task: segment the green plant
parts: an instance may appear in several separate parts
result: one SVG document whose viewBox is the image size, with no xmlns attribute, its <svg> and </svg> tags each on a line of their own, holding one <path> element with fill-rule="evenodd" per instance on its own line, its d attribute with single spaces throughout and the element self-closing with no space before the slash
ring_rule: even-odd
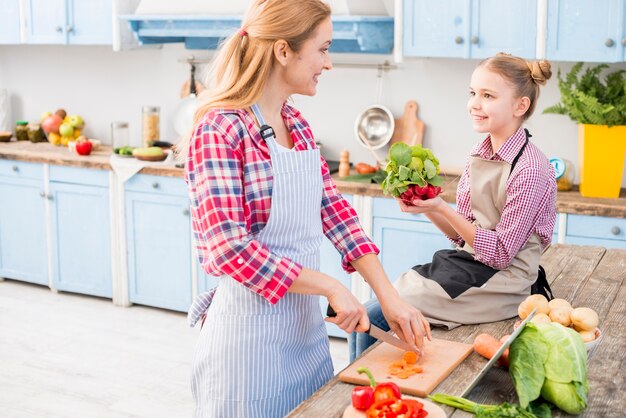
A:
<svg viewBox="0 0 626 418">
<path fill-rule="evenodd" d="M 561 95 L 561 102 L 545 109 L 543 113 L 549 113 L 566 115 L 579 124 L 610 125 L 626 125 L 626 79 L 624 70 L 620 70 L 607 74 L 602 81 L 600 75 L 604 69 L 608 68 L 607 63 L 588 68 L 581 74 L 583 63 L 579 61 L 562 80 L 560 68 L 558 72 L 558 85 Z"/>
</svg>

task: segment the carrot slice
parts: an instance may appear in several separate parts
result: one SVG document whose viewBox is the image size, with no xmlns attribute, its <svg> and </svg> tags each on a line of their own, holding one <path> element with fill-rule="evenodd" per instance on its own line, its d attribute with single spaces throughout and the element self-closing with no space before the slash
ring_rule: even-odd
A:
<svg viewBox="0 0 626 418">
<path fill-rule="evenodd" d="M 403 357 L 404 361 L 408 364 L 414 364 L 416 363 L 418 358 L 417 353 L 416 353 L 412 351 L 408 351 L 404 353 Z"/>
</svg>

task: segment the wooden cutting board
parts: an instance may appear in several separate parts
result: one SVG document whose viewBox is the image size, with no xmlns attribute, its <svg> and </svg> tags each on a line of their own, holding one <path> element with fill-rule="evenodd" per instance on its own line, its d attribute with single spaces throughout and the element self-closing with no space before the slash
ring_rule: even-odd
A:
<svg viewBox="0 0 626 418">
<path fill-rule="evenodd" d="M 423 371 L 406 379 L 400 379 L 388 373 L 388 368 L 391 363 L 402 358 L 404 351 L 386 343 L 382 343 L 363 356 L 359 358 L 339 374 L 339 380 L 344 382 L 369 386 L 369 381 L 366 375 L 357 373 L 358 367 L 367 367 L 372 373 L 377 382 L 391 381 L 397 383 L 403 393 L 425 397 L 442 381 L 472 352 L 472 346 L 468 344 L 438 339 L 434 339 L 430 342 L 426 342 L 424 357 L 417 363 L 423 367 Z"/>
<path fill-rule="evenodd" d="M 394 132 L 390 141 L 391 145 L 397 142 L 403 142 L 409 145 L 422 144 L 423 140 L 425 127 L 424 122 L 417 118 L 418 107 L 417 102 L 412 99 L 405 104 L 404 112 L 401 118 L 395 119 L 395 125 Z"/>
</svg>

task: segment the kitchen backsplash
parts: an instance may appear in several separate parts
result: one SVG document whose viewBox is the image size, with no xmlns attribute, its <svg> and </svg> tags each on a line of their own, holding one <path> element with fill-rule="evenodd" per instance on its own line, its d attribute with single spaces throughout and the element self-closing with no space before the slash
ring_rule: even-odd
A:
<svg viewBox="0 0 626 418">
<path fill-rule="evenodd" d="M 0 89 L 9 90 L 10 121 L 38 119 L 43 112 L 63 107 L 71 114 L 77 113 L 85 118 L 87 135 L 109 143 L 111 121 L 129 121 L 130 136 L 137 145 L 140 141 L 141 109 L 144 105 L 161 106 L 161 139 L 176 142 L 171 116 L 178 103 L 181 86 L 188 77 L 188 64 L 179 61 L 190 55 L 181 45 L 167 45 L 162 48 L 151 48 L 131 51 L 113 52 L 110 47 L 52 46 L 0 46 Z M 444 167 L 463 167 L 468 152 L 481 137 L 473 132 L 466 110 L 469 79 L 477 61 L 461 59 L 409 59 L 384 74 L 380 103 L 388 107 L 396 117 L 401 117 L 406 100 L 415 99 L 419 106 L 419 116 L 426 124 L 424 145 L 433 149 Z M 317 96 L 311 97 L 294 96 L 294 104 L 308 120 L 318 141 L 324 144 L 323 153 L 327 159 L 338 160 L 342 149 L 349 149 L 352 162 L 364 161 L 372 163 L 375 159 L 356 140 L 354 132 L 355 119 L 364 108 L 377 102 L 377 68 L 350 68 L 338 67 L 321 75 Z M 527 124 L 535 142 L 547 156 L 559 156 L 577 164 L 577 126 L 565 116 L 540 114 L 544 108 L 559 101 L 556 72 L 570 70 L 572 63 L 552 62 L 554 74 L 543 91 L 535 113 Z M 626 69 L 626 63 L 610 65 L 612 69 Z M 626 187 L 626 174 L 621 183 Z"/>
</svg>

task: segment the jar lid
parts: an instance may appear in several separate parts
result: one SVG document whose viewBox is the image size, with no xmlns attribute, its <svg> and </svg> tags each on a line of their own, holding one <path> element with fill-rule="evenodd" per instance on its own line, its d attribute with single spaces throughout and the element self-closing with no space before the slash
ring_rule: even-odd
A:
<svg viewBox="0 0 626 418">
<path fill-rule="evenodd" d="M 28 122 L 26 121 L 16 121 L 16 125 L 23 126 L 28 125 Z"/>
<path fill-rule="evenodd" d="M 142 109 L 143 112 L 159 112 L 160 108 L 161 107 L 155 106 L 143 106 Z"/>
<path fill-rule="evenodd" d="M 561 178 L 565 174 L 566 168 L 566 164 L 564 160 L 560 158 L 556 157 L 552 157 L 549 161 L 550 163 L 553 167 L 555 171 L 555 176 L 557 180 Z"/>
<path fill-rule="evenodd" d="M 128 122 L 123 122 L 120 121 L 116 122 L 112 122 L 111 125 L 112 128 L 128 128 L 129 124 Z"/>
</svg>

